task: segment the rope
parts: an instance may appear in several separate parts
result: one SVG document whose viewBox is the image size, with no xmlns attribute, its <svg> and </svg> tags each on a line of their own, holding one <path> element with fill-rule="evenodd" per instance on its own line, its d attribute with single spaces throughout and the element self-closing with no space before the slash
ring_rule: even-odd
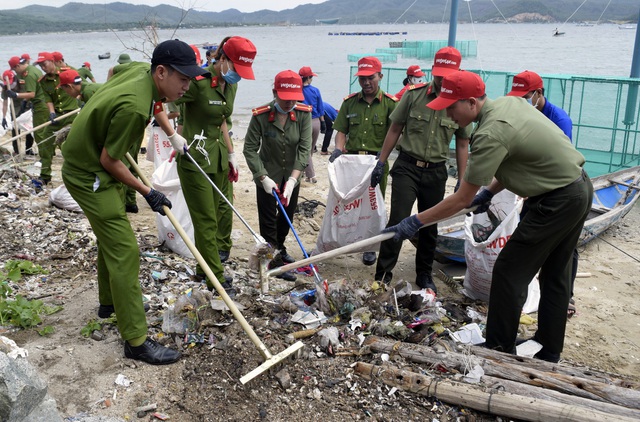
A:
<svg viewBox="0 0 640 422">
<path fill-rule="evenodd" d="M 480 53 L 480 50 L 478 42 L 478 38 L 475 29 L 474 19 L 473 19 L 471 10 L 470 5 L 470 1 L 466 1 L 468 8 L 470 18 L 471 22 L 473 35 L 476 42 L 478 51 L 477 52 L 478 61 L 480 66 L 480 71 L 484 72 L 482 61 Z"/>
<path fill-rule="evenodd" d="M 609 0 L 607 4 L 599 17 L 596 23 L 596 25 L 598 25 L 602 17 L 609 6 L 612 0 Z"/>
<path fill-rule="evenodd" d="M 565 21 L 561 26 L 561 28 L 569 21 L 586 2 L 588 0 L 584 0 L 572 14 Z"/>
<path fill-rule="evenodd" d="M 394 23 L 395 25 L 408 11 L 417 1 L 418 0 L 414 0 L 414 2 L 398 17 Z"/>
<path fill-rule="evenodd" d="M 640 262 L 640 259 L 637 258 L 631 255 L 622 249 L 613 244 L 602 237 L 585 228 L 584 230 L 588 232 L 592 235 L 606 243 L 615 249 L 616 249 L 629 257 L 637 262 Z"/>
</svg>

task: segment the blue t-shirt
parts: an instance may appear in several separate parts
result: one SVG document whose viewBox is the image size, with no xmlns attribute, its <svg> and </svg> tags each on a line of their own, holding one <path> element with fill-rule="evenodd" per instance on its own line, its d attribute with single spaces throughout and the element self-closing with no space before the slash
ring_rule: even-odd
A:
<svg viewBox="0 0 640 422">
<path fill-rule="evenodd" d="M 322 97 L 319 89 L 311 85 L 303 86 L 303 91 L 304 99 L 303 103 L 312 106 L 312 118 L 318 118 L 324 115 L 325 112 Z"/>
<path fill-rule="evenodd" d="M 543 108 L 542 113 L 560 128 L 570 140 L 572 143 L 572 120 L 565 111 L 561 108 L 554 105 L 548 101 L 545 96 L 546 103 Z"/>
<path fill-rule="evenodd" d="M 329 118 L 331 121 L 335 121 L 338 111 L 331 105 L 326 102 L 323 102 L 324 112 L 325 118 Z"/>
</svg>

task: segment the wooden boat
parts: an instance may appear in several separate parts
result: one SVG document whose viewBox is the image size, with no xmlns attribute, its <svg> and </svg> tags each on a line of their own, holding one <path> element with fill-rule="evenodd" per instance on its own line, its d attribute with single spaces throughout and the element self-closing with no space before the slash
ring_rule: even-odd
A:
<svg viewBox="0 0 640 422">
<path fill-rule="evenodd" d="M 640 166 L 634 167 L 592 178 L 592 183 L 594 187 L 594 196 L 591 210 L 586 221 L 579 240 L 579 246 L 586 244 L 620 221 L 633 207 L 640 197 Z M 443 263 L 465 263 L 465 238 L 464 221 L 458 220 L 447 226 L 439 227 L 436 249 L 436 261 Z"/>
<path fill-rule="evenodd" d="M 565 32 L 561 32 L 557 30 L 555 30 L 553 34 L 553 36 L 561 36 L 565 34 Z"/>
<path fill-rule="evenodd" d="M 105 59 L 109 59 L 111 57 L 110 52 L 105 52 L 107 53 L 99 54 L 98 57 L 100 60 Z"/>
</svg>

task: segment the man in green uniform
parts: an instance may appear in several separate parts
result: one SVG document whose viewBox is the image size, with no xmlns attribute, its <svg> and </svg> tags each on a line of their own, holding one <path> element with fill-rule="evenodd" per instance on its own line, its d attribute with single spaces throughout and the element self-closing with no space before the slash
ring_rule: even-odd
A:
<svg viewBox="0 0 640 422">
<path fill-rule="evenodd" d="M 571 291 L 571 263 L 573 252 L 592 203 L 593 187 L 583 168 L 585 159 L 566 139 L 564 133 L 551 121 L 520 98 L 502 97 L 493 101 L 486 98 L 484 81 L 472 72 L 460 71 L 444 78 L 440 96 L 427 105 L 430 109 L 446 110 L 448 116 L 462 127 L 477 121 L 477 126 L 472 136 L 470 160 L 459 190 L 428 210 L 406 218 L 397 225 L 384 230 L 394 232 L 397 240 L 410 238 L 425 224 L 451 216 L 466 207 L 478 206 L 474 212 L 485 212 L 494 194 L 505 188 L 526 199 L 529 209 L 497 258 L 493 271 L 486 331 L 486 347 L 514 354 L 521 310 L 526 299 L 528 285 L 538 271 L 541 294 L 538 312 L 538 329 L 533 339 L 543 346 L 534 357 L 557 363 L 562 352 L 567 318 L 566 313 Z M 476 195 L 481 186 L 488 187 Z"/>
<path fill-rule="evenodd" d="M 7 91 L 7 95 L 12 98 L 17 98 L 23 100 L 30 101 L 32 105 L 33 127 L 39 126 L 46 122 L 49 116 L 42 88 L 38 81 L 42 76 L 42 72 L 32 65 L 28 64 L 25 58 L 12 57 L 9 61 L 9 65 L 16 73 L 20 79 L 20 84 L 21 88 L 19 92 L 11 91 Z M 34 132 L 34 140 L 37 146 L 41 143 L 44 137 L 46 127 Z M 31 151 L 27 148 L 27 154 Z"/>
<path fill-rule="evenodd" d="M 79 106 L 83 106 L 95 93 L 103 84 L 84 82 L 78 71 L 71 69 L 63 71 L 59 73 L 59 87 L 69 96 L 78 100 Z"/>
<path fill-rule="evenodd" d="M 45 185 L 50 182 L 52 177 L 51 172 L 52 161 L 55 154 L 55 138 L 54 131 L 72 123 L 77 115 L 74 114 L 58 121 L 54 121 L 57 117 L 78 109 L 78 104 L 76 99 L 71 97 L 59 87 L 59 72 L 69 69 L 64 67 L 59 69 L 56 65 L 54 57 L 52 53 L 42 52 L 38 55 L 36 62 L 46 74 L 39 80 L 48 110 L 51 124 L 44 129 L 44 138 L 43 142 L 39 144 L 39 153 L 42 165 L 40 173 L 40 178 Z"/>
<path fill-rule="evenodd" d="M 379 84 L 383 76 L 381 62 L 375 57 L 363 57 L 358 62 L 358 70 L 356 74 L 362 90 L 344 98 L 333 127 L 337 132 L 335 140 L 335 148 L 328 161 L 332 162 L 343 153 L 377 155 L 382 148 L 383 142 L 391 123 L 390 116 L 396 106 L 397 99 L 379 88 Z M 373 265 L 376 260 L 376 253 L 372 251 L 363 253 L 362 261 L 366 265 Z M 386 163 L 383 168 L 383 176 L 380 184 L 380 188 L 383 196 L 385 195 L 389 167 Z"/>
<path fill-rule="evenodd" d="M 122 161 L 132 145 L 141 139 L 154 111 L 162 108 L 162 101 L 174 101 L 187 91 L 191 79 L 206 72 L 196 65 L 194 52 L 187 44 L 177 40 L 161 42 L 153 52 L 150 70 L 146 63 L 135 63 L 104 85 L 100 92 L 88 102 L 72 126 L 70 133 L 62 148 L 65 159 L 62 169 L 64 183 L 89 220 L 98 242 L 98 257 L 99 317 L 107 317 L 115 311 L 120 334 L 125 341 L 124 352 L 126 357 L 154 364 L 167 364 L 179 360 L 180 353 L 160 345 L 147 337 L 147 327 L 139 279 L 139 251 L 135 235 L 127 218 L 124 207 L 123 184 L 131 187 L 144 196 L 153 210 L 164 215 L 163 206 L 172 206 L 163 194 L 151 189 L 135 178 Z"/>
<path fill-rule="evenodd" d="M 388 226 L 393 226 L 409 215 L 417 199 L 419 212 L 429 208 L 443 200 L 448 174 L 445 164 L 449 156 L 449 146 L 454 134 L 456 138 L 456 156 L 459 174 L 464 175 L 468 156 L 468 141 L 471 128 L 465 128 L 448 119 L 445 112 L 432 110 L 426 106 L 438 97 L 443 77 L 460 69 L 461 54 L 454 47 L 444 47 L 436 53 L 432 68 L 433 82 L 426 84 L 410 85 L 406 91 L 391 117 L 392 123 L 385 139 L 379 159 L 372 174 L 371 185 L 375 186 L 380 180 L 382 166 L 386 161 L 398 142 L 401 134 L 404 130 L 403 140 L 398 144 L 399 155 L 391 170 L 392 184 L 391 210 Z M 415 258 L 416 278 L 416 285 L 421 288 L 429 288 L 437 292 L 432 276 L 432 269 L 435 252 L 438 226 L 434 225 L 419 232 Z M 401 243 L 388 240 L 380 245 L 380 256 L 376 267 L 375 278 L 389 283 L 401 249 Z"/>
<path fill-rule="evenodd" d="M 86 80 L 91 81 L 89 82 L 95 83 L 96 81 L 91 71 L 91 66 L 89 62 L 84 62 L 80 69 L 78 69 L 78 73 L 84 82 L 84 80 Z"/>
<path fill-rule="evenodd" d="M 1 95 L 3 101 L 2 110 L 2 125 L 3 129 L 8 129 L 8 124 L 6 118 L 7 114 L 13 120 L 11 137 L 15 137 L 18 133 L 15 119 L 30 108 L 30 103 L 25 100 L 21 100 L 17 98 L 17 94 L 23 90 L 22 81 L 13 70 L 9 69 L 2 73 L 2 83 L 4 86 Z M 33 142 L 33 137 L 30 133 L 25 136 L 25 155 L 34 155 L 31 149 Z M 20 153 L 19 143 L 22 139 L 17 139 L 12 142 L 13 150 L 16 155 Z M 15 98 L 11 98 L 6 92 L 11 90 L 16 94 Z M 14 59 L 19 61 L 19 57 Z"/>
</svg>

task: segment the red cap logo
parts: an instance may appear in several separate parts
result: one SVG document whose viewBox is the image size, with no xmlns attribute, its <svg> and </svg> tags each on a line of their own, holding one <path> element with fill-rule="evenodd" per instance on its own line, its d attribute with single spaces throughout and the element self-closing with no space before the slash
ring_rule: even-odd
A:
<svg viewBox="0 0 640 422">
<path fill-rule="evenodd" d="M 370 76 L 376 73 L 381 72 L 382 68 L 380 60 L 378 58 L 371 56 L 361 58 L 358 62 L 358 71 L 354 76 Z"/>
<path fill-rule="evenodd" d="M 302 89 L 302 80 L 299 74 L 291 70 L 285 70 L 276 75 L 274 83 L 274 88 L 276 91 L 279 98 L 286 101 L 292 101 L 290 100 L 300 101 L 304 100 L 304 97 Z"/>
<path fill-rule="evenodd" d="M 506 96 L 515 96 L 522 97 L 532 91 L 538 89 L 543 88 L 543 79 L 536 73 L 528 70 L 514 76 L 512 86 L 512 90 Z"/>
<path fill-rule="evenodd" d="M 435 54 L 434 61 L 432 68 L 432 72 L 433 76 L 446 76 L 459 70 L 461 61 L 461 55 L 459 51 L 453 47 L 444 47 Z"/>
<path fill-rule="evenodd" d="M 481 77 L 473 72 L 463 71 L 457 71 L 443 78 L 441 90 L 437 98 L 427 104 L 427 107 L 436 110 L 443 110 L 459 100 L 482 97 L 485 93 L 485 85 Z"/>
</svg>

